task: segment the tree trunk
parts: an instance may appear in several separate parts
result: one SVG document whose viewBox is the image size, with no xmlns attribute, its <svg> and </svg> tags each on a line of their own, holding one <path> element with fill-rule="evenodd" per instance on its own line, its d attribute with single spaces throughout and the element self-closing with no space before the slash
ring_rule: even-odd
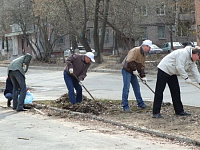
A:
<svg viewBox="0 0 200 150">
<path fill-rule="evenodd" d="M 100 53 L 103 53 L 104 43 L 105 37 L 106 27 L 108 14 L 109 6 L 109 0 L 105 0 L 104 11 L 103 21 L 102 28 L 100 46 Z"/>
<path fill-rule="evenodd" d="M 99 8 L 100 0 L 96 0 L 95 8 L 94 21 L 94 30 L 93 37 L 94 43 L 94 47 L 97 53 L 96 61 L 97 63 L 101 63 L 102 62 L 101 59 L 100 51 L 99 46 L 99 41 L 98 26 L 98 16 Z"/>
</svg>

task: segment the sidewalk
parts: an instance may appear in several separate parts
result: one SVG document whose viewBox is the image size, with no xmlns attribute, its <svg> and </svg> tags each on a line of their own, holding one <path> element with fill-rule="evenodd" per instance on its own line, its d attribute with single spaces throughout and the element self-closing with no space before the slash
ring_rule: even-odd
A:
<svg viewBox="0 0 200 150">
<path fill-rule="evenodd" d="M 114 150 L 118 149 L 123 150 L 123 149 L 130 150 L 136 149 L 149 150 L 172 150 L 170 149 L 179 150 L 198 150 L 198 147 L 190 145 L 176 141 L 171 141 L 146 134 L 142 134 L 137 132 L 128 130 L 124 128 L 101 123 L 93 119 L 75 120 L 72 118 L 61 118 L 49 117 L 44 115 L 40 115 L 35 112 L 22 112 L 18 113 L 10 109 L 0 108 L 0 120 L 1 124 L 0 128 L 1 132 L 0 141 L 0 146 L 2 150 L 21 150 L 19 149 L 32 150 L 38 149 L 41 150 L 63 150 L 67 149 L 74 150 Z"/>
</svg>

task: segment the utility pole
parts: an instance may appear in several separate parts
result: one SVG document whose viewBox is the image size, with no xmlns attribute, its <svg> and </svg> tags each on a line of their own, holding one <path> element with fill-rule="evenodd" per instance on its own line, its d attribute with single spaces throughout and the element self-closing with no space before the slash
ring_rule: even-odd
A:
<svg viewBox="0 0 200 150">
<path fill-rule="evenodd" d="M 178 16 L 179 12 L 177 11 L 179 11 L 178 0 L 175 0 L 175 39 L 176 37 L 175 41 L 177 41 L 177 37 L 178 25 Z"/>
<path fill-rule="evenodd" d="M 200 46 L 200 0 L 195 0 L 195 18 L 196 26 L 197 40 L 197 45 Z"/>
</svg>

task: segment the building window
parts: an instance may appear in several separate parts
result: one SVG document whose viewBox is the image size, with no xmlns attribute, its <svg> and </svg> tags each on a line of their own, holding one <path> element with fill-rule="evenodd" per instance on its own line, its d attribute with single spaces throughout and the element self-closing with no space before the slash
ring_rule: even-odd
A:
<svg viewBox="0 0 200 150">
<path fill-rule="evenodd" d="M 143 35 L 142 39 L 148 39 L 147 28 L 148 27 L 144 27 L 143 30 Z"/>
<path fill-rule="evenodd" d="M 58 40 L 59 45 L 60 44 L 64 44 L 64 38 L 62 37 L 61 36 Z"/>
<path fill-rule="evenodd" d="M 178 27 L 178 36 L 182 36 L 180 37 L 184 36 L 188 36 L 189 34 L 189 23 L 180 23 Z"/>
<path fill-rule="evenodd" d="M 86 38 L 88 42 L 91 42 L 90 30 L 89 28 L 86 32 Z"/>
<path fill-rule="evenodd" d="M 144 4 L 141 8 L 141 15 L 146 16 L 147 16 L 147 8 Z"/>
<path fill-rule="evenodd" d="M 106 29 L 105 36 L 105 43 L 109 43 L 109 29 Z"/>
<path fill-rule="evenodd" d="M 162 5 L 156 9 L 156 13 L 159 15 L 165 15 L 165 5 L 164 4 Z"/>
<path fill-rule="evenodd" d="M 102 33 L 102 29 L 98 29 L 98 33 L 100 37 Z"/>
<path fill-rule="evenodd" d="M 165 38 L 165 27 L 163 26 L 158 26 L 158 38 Z"/>
</svg>

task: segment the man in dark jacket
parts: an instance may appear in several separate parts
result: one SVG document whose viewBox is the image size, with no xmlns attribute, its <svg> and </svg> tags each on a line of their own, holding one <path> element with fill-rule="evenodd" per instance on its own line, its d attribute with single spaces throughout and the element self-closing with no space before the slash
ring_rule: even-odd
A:
<svg viewBox="0 0 200 150">
<path fill-rule="evenodd" d="M 6 97 L 8 101 L 7 102 L 7 107 L 10 107 L 12 98 L 13 86 L 11 81 L 10 78 L 7 78 L 6 80 L 6 84 L 4 92 L 4 96 Z"/>
<path fill-rule="evenodd" d="M 123 87 L 122 98 L 123 110 L 126 112 L 130 112 L 130 108 L 128 102 L 128 98 L 130 86 L 130 82 L 131 84 L 137 101 L 138 107 L 139 108 L 146 108 L 147 106 L 144 102 L 141 96 L 139 83 L 138 82 L 137 76 L 140 76 L 145 84 L 147 81 L 144 71 L 146 55 L 150 50 L 151 49 L 152 41 L 148 40 L 145 40 L 140 47 L 136 47 L 130 50 L 124 60 L 122 64 L 123 64 L 122 72 L 123 78 Z"/>
<path fill-rule="evenodd" d="M 90 65 L 91 61 L 94 62 L 95 62 L 94 58 L 94 54 L 92 52 L 88 52 L 84 55 L 81 55 L 75 54 L 67 58 L 66 63 L 67 63 L 66 67 L 64 71 L 64 78 L 66 85 L 68 89 L 68 93 L 70 101 L 72 104 L 79 103 L 82 101 L 82 88 L 79 82 L 80 81 L 83 81 L 86 76 L 87 71 Z M 74 88 L 76 91 L 76 96 L 75 98 Z M 79 81 L 77 80 L 76 77 L 79 79 Z"/>
<path fill-rule="evenodd" d="M 10 65 L 8 67 L 8 75 L 12 82 L 13 86 L 13 109 L 19 111 L 25 111 L 27 110 L 23 108 L 25 96 L 26 96 L 26 87 L 25 78 L 25 74 L 28 70 L 29 65 L 32 58 L 32 56 L 31 55 L 27 53 L 27 54 L 16 59 L 12 61 Z M 20 95 L 18 99 L 18 94 Z M 20 93 L 18 92 L 20 89 Z M 24 65 L 25 69 L 23 67 Z"/>
</svg>

